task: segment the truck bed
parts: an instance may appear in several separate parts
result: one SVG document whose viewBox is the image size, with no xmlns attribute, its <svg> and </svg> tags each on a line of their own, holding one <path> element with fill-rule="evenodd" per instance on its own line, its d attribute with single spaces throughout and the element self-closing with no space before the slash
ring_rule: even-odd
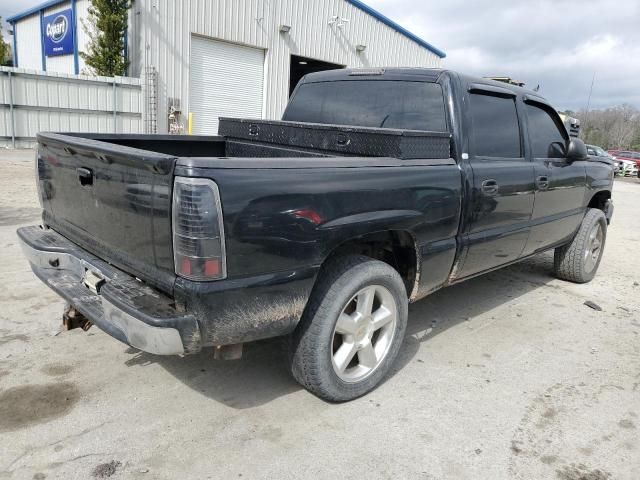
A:
<svg viewBox="0 0 640 480">
<path fill-rule="evenodd" d="M 362 157 L 387 157 L 401 159 L 431 159 L 450 158 L 450 134 L 441 132 L 430 132 L 394 129 L 344 126 L 267 120 L 220 118 L 219 136 L 152 135 L 120 134 L 96 134 L 72 133 L 63 135 L 77 138 L 80 142 L 90 140 L 162 154 L 183 157 L 240 157 L 244 158 L 325 157 L 357 156 Z M 41 134 L 42 138 L 51 134 Z"/>
<path fill-rule="evenodd" d="M 398 217 L 401 224 L 423 222 L 425 214 L 435 222 L 429 236 L 433 240 L 446 240 L 447 256 L 451 256 L 455 245 L 452 238 L 458 223 L 460 174 L 451 155 L 449 133 L 347 127 L 247 120 L 222 120 L 220 129 L 228 135 L 207 137 L 162 135 L 63 134 L 43 133 L 38 136 L 38 168 L 44 223 L 86 251 L 173 297 L 176 289 L 184 288 L 184 281 L 176 276 L 173 256 L 171 207 L 174 176 L 210 177 L 219 185 L 225 225 L 229 278 L 258 276 L 275 269 L 315 268 L 338 239 L 336 230 L 347 228 L 356 232 L 358 227 Z M 287 214 L 291 211 L 314 210 L 323 216 L 323 226 L 319 227 Z M 281 257 L 283 251 L 290 251 L 276 267 L 271 259 Z M 253 253 L 256 248 L 266 254 L 259 262 Z"/>
</svg>

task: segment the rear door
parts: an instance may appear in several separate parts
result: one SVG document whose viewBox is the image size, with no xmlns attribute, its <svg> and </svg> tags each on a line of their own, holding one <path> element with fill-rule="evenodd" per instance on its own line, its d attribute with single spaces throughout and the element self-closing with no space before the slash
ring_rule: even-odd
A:
<svg viewBox="0 0 640 480">
<path fill-rule="evenodd" d="M 485 85 L 472 85 L 466 98 L 468 107 L 465 120 L 469 134 L 469 163 L 472 182 L 469 198 L 470 203 L 463 228 L 462 241 L 463 246 L 461 267 L 454 273 L 456 279 L 476 274 L 515 260 L 521 256 L 529 234 L 529 224 L 534 204 L 534 172 L 532 164 L 524 155 L 523 129 L 518 114 L 519 106 L 515 93 L 508 89 Z"/>
<path fill-rule="evenodd" d="M 560 118 L 554 109 L 545 103 L 531 99 L 525 99 L 524 107 L 531 153 L 535 170 L 535 204 L 532 217 L 532 229 L 524 254 L 530 254 L 544 249 L 568 238 L 575 232 L 583 218 L 585 210 L 584 206 L 586 191 L 586 170 L 584 161 L 568 162 L 566 155 L 569 138 Z"/>
</svg>

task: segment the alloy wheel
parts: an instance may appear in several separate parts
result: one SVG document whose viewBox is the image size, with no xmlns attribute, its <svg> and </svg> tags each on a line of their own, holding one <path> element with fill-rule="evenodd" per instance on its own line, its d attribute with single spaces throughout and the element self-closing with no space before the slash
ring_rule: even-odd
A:
<svg viewBox="0 0 640 480">
<path fill-rule="evenodd" d="M 349 383 L 359 382 L 375 371 L 387 356 L 395 334 L 397 319 L 397 306 L 393 296 L 387 288 L 379 285 L 372 285 L 364 288 L 355 294 L 343 308 L 336 324 L 332 338 L 332 365 L 337 376 L 342 380 Z"/>
<path fill-rule="evenodd" d="M 589 273 L 595 268 L 601 253 L 603 238 L 603 230 L 600 222 L 597 222 L 589 234 L 584 255 L 584 267 L 586 272 Z"/>
</svg>

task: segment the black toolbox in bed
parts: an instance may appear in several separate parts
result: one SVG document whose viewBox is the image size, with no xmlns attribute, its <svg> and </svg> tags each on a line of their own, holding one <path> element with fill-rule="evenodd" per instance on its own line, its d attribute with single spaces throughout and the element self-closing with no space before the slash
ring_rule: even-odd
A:
<svg viewBox="0 0 640 480">
<path fill-rule="evenodd" d="M 226 138 L 230 148 L 235 148 L 247 142 L 290 147 L 295 155 L 305 151 L 313 156 L 326 154 L 351 156 L 391 157 L 401 159 L 439 159 L 450 158 L 451 134 L 444 132 L 434 132 L 410 130 L 345 126 L 283 121 L 225 118 L 220 118 L 218 134 Z"/>
</svg>

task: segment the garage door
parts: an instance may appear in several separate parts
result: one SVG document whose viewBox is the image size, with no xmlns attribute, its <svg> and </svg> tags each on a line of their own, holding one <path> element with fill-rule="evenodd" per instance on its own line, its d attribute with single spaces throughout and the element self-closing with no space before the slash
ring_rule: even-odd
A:
<svg viewBox="0 0 640 480">
<path fill-rule="evenodd" d="M 190 111 L 193 115 L 193 134 L 216 134 L 218 130 L 218 118 L 222 116 L 235 117 L 262 118 L 264 51 L 262 50 L 193 36 L 191 44 L 190 83 Z"/>
</svg>

